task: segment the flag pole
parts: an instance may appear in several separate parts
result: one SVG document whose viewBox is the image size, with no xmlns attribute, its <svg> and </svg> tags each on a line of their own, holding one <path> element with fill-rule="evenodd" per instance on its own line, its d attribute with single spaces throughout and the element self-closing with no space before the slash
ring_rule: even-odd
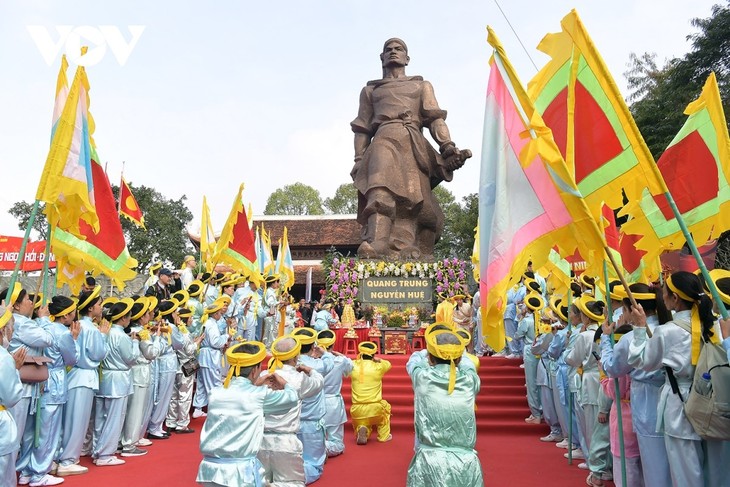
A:
<svg viewBox="0 0 730 487">
<path fill-rule="evenodd" d="M 42 300 L 41 306 L 45 306 L 48 301 L 48 283 L 49 279 L 48 276 L 49 266 L 50 244 L 51 239 L 50 230 L 50 225 L 49 230 L 46 240 L 44 255 L 43 275 L 42 290 L 43 295 Z"/>
<path fill-rule="evenodd" d="M 568 390 L 568 403 L 569 415 L 568 438 L 568 465 L 572 465 L 573 461 L 572 457 L 573 443 L 573 418 L 574 414 L 573 407 L 573 403 L 574 397 L 569 385 Z M 567 301 L 568 309 L 568 333 L 566 336 L 566 341 L 565 346 L 567 349 L 572 333 L 572 324 L 570 318 L 570 312 L 572 304 L 572 289 L 570 285 L 568 287 Z M 572 285 L 572 278 L 571 283 Z"/>
<path fill-rule="evenodd" d="M 624 436 L 620 387 L 618 378 L 613 378 L 614 388 L 614 404 L 616 408 L 616 413 L 618 425 L 619 442 L 620 448 L 621 465 L 622 485 L 627 485 Z M 604 260 L 603 265 L 606 295 L 607 315 L 608 321 L 612 316 L 612 311 L 609 283 L 608 262 Z M 609 337 L 611 347 L 613 348 L 615 343 L 614 336 L 614 331 L 612 331 Z M 623 274 L 617 271 L 619 275 Z M 599 367 L 602 365 L 599 362 Z"/>
<path fill-rule="evenodd" d="M 10 296 L 15 285 L 18 280 L 18 276 L 22 264 L 24 260 L 28 241 L 29 239 L 31 230 L 39 209 L 40 201 L 36 199 L 33 206 L 28 220 L 27 225 L 13 272 L 8 285 L 8 291 L 5 298 L 6 306 L 11 307 Z"/>
</svg>

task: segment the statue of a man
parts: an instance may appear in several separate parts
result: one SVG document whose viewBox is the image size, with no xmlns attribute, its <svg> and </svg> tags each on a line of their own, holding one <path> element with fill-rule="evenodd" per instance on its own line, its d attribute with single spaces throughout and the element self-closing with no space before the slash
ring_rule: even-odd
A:
<svg viewBox="0 0 730 487">
<path fill-rule="evenodd" d="M 393 38 L 386 41 L 381 56 L 384 78 L 368 82 L 361 92 L 358 116 L 351 124 L 355 137 L 355 164 L 351 172 L 358 195 L 358 221 L 363 227 L 362 243 L 357 254 L 364 258 L 399 258 L 406 259 L 429 258 L 443 229 L 444 215 L 432 191 L 441 181 L 452 181 L 454 170 L 460 168 L 471 154 L 468 150 L 460 151 L 452 141 L 445 122 L 446 111 L 439 108 L 432 85 L 419 76 L 406 76 L 405 68 L 410 60 L 406 44 L 401 39 Z M 437 152 L 426 139 L 422 130 L 428 128 L 432 137 L 439 146 Z"/>
</svg>

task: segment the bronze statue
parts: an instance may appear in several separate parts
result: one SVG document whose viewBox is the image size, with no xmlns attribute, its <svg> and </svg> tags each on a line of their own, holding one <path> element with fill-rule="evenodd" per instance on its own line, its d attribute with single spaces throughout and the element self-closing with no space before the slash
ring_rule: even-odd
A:
<svg viewBox="0 0 730 487">
<path fill-rule="evenodd" d="M 406 44 L 401 39 L 393 38 L 386 41 L 381 56 L 384 78 L 368 82 L 361 92 L 358 116 L 351 124 L 355 137 L 355 163 L 351 173 L 358 195 L 358 222 L 363 226 L 362 243 L 357 250 L 361 258 L 418 259 L 432 258 L 435 242 L 439 239 L 444 223 L 444 215 L 432 191 L 441 181 L 452 181 L 454 170 L 459 169 L 472 154 L 469 150 L 459 150 L 452 141 L 445 120 L 447 112 L 439 108 L 431 84 L 419 76 L 406 76 L 405 68 L 410 60 Z M 426 139 L 423 133 L 424 126 L 428 128 L 432 137 L 440 147 L 437 152 Z"/>
</svg>

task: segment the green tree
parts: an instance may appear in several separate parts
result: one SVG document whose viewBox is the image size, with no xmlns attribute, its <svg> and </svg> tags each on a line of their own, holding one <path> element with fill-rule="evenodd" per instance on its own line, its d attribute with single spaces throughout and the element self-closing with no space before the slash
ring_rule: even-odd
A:
<svg viewBox="0 0 730 487">
<path fill-rule="evenodd" d="M 18 221 L 18 228 L 24 232 L 26 231 L 32 210 L 33 204 L 24 201 L 20 201 L 13 204 L 11 208 L 7 211 Z M 48 234 L 48 223 L 44 212 L 45 204 L 41 202 L 33 224 L 32 229 L 38 233 L 38 239 L 43 240 L 47 238 Z"/>
<path fill-rule="evenodd" d="M 331 198 L 325 198 L 323 203 L 325 208 L 332 214 L 352 214 L 357 213 L 358 200 L 357 191 L 352 182 L 342 184 L 337 188 L 333 197 Z"/>
<path fill-rule="evenodd" d="M 682 57 L 668 60 L 660 69 L 653 54 L 631 55 L 628 70 L 625 74 L 631 92 L 629 98 L 632 102 L 630 109 L 638 126 L 654 157 L 658 158 L 676 135 L 686 119 L 683 111 L 687 104 L 698 96 L 710 72 L 714 71 L 717 77 L 726 114 L 730 108 L 730 8 L 726 5 L 714 5 L 710 18 L 703 19 L 693 19 L 690 24 L 698 30 L 687 37 L 691 42 L 691 50 Z"/>
<path fill-rule="evenodd" d="M 474 229 L 477 223 L 478 215 L 478 195 L 475 193 L 465 196 L 460 204 L 449 190 L 441 186 L 437 186 L 433 192 L 445 215 L 445 223 L 441 238 L 435 245 L 434 253 L 436 258 L 441 259 L 448 257 L 455 257 L 466 260 L 470 258 L 474 242 Z"/>
<path fill-rule="evenodd" d="M 299 182 L 285 186 L 276 190 L 269 196 L 264 212 L 265 215 L 320 215 L 324 214 L 320 193 L 313 187 L 312 187 Z"/>
<path fill-rule="evenodd" d="M 120 218 L 130 254 L 138 260 L 139 264 L 138 269 L 145 269 L 150 263 L 158 261 L 167 262 L 174 267 L 179 267 L 185 255 L 194 251 L 187 234 L 186 227 L 193 217 L 186 204 L 187 199 L 185 195 L 176 200 L 168 198 L 152 188 L 144 186 L 129 185 L 144 215 L 146 229 L 142 229 L 126 218 Z M 120 191 L 118 186 L 113 185 L 112 189 L 116 199 Z"/>
</svg>

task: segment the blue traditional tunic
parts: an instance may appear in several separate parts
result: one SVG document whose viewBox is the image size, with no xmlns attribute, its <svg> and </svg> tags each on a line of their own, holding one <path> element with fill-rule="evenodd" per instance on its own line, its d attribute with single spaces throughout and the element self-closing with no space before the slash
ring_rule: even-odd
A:
<svg viewBox="0 0 730 487">
<path fill-rule="evenodd" d="M 258 487 L 262 485 L 261 471 L 262 467 L 257 457 L 264 434 L 264 414 L 283 414 L 297 406 L 299 399 L 297 391 L 287 384 L 282 391 L 274 391 L 267 387 L 256 387 L 248 378 L 233 377 L 228 388 L 218 388 L 211 392 L 207 417 L 201 434 L 200 451 L 204 458 L 200 464 L 196 481 L 201 483 L 207 482 L 230 487 Z"/>
<path fill-rule="evenodd" d="M 415 427 L 418 445 L 408 470 L 407 487 L 480 487 L 484 485 L 480 462 L 474 448 L 476 441 L 476 426 L 474 408 L 476 395 L 480 389 L 480 380 L 471 361 L 462 359 L 458 366 L 455 386 L 452 394 L 448 394 L 450 365 L 442 364 L 430 366 L 427 359 L 413 360 L 409 367 L 409 374 L 413 383 L 416 410 Z"/>
<path fill-rule="evenodd" d="M 4 379 L 0 380 L 0 485 L 7 486 L 15 485 L 16 479 L 15 461 L 19 445 L 19 438 L 16 423 L 9 410 L 22 399 L 23 387 L 13 357 L 2 347 L 0 347 L 0 376 Z"/>
</svg>

